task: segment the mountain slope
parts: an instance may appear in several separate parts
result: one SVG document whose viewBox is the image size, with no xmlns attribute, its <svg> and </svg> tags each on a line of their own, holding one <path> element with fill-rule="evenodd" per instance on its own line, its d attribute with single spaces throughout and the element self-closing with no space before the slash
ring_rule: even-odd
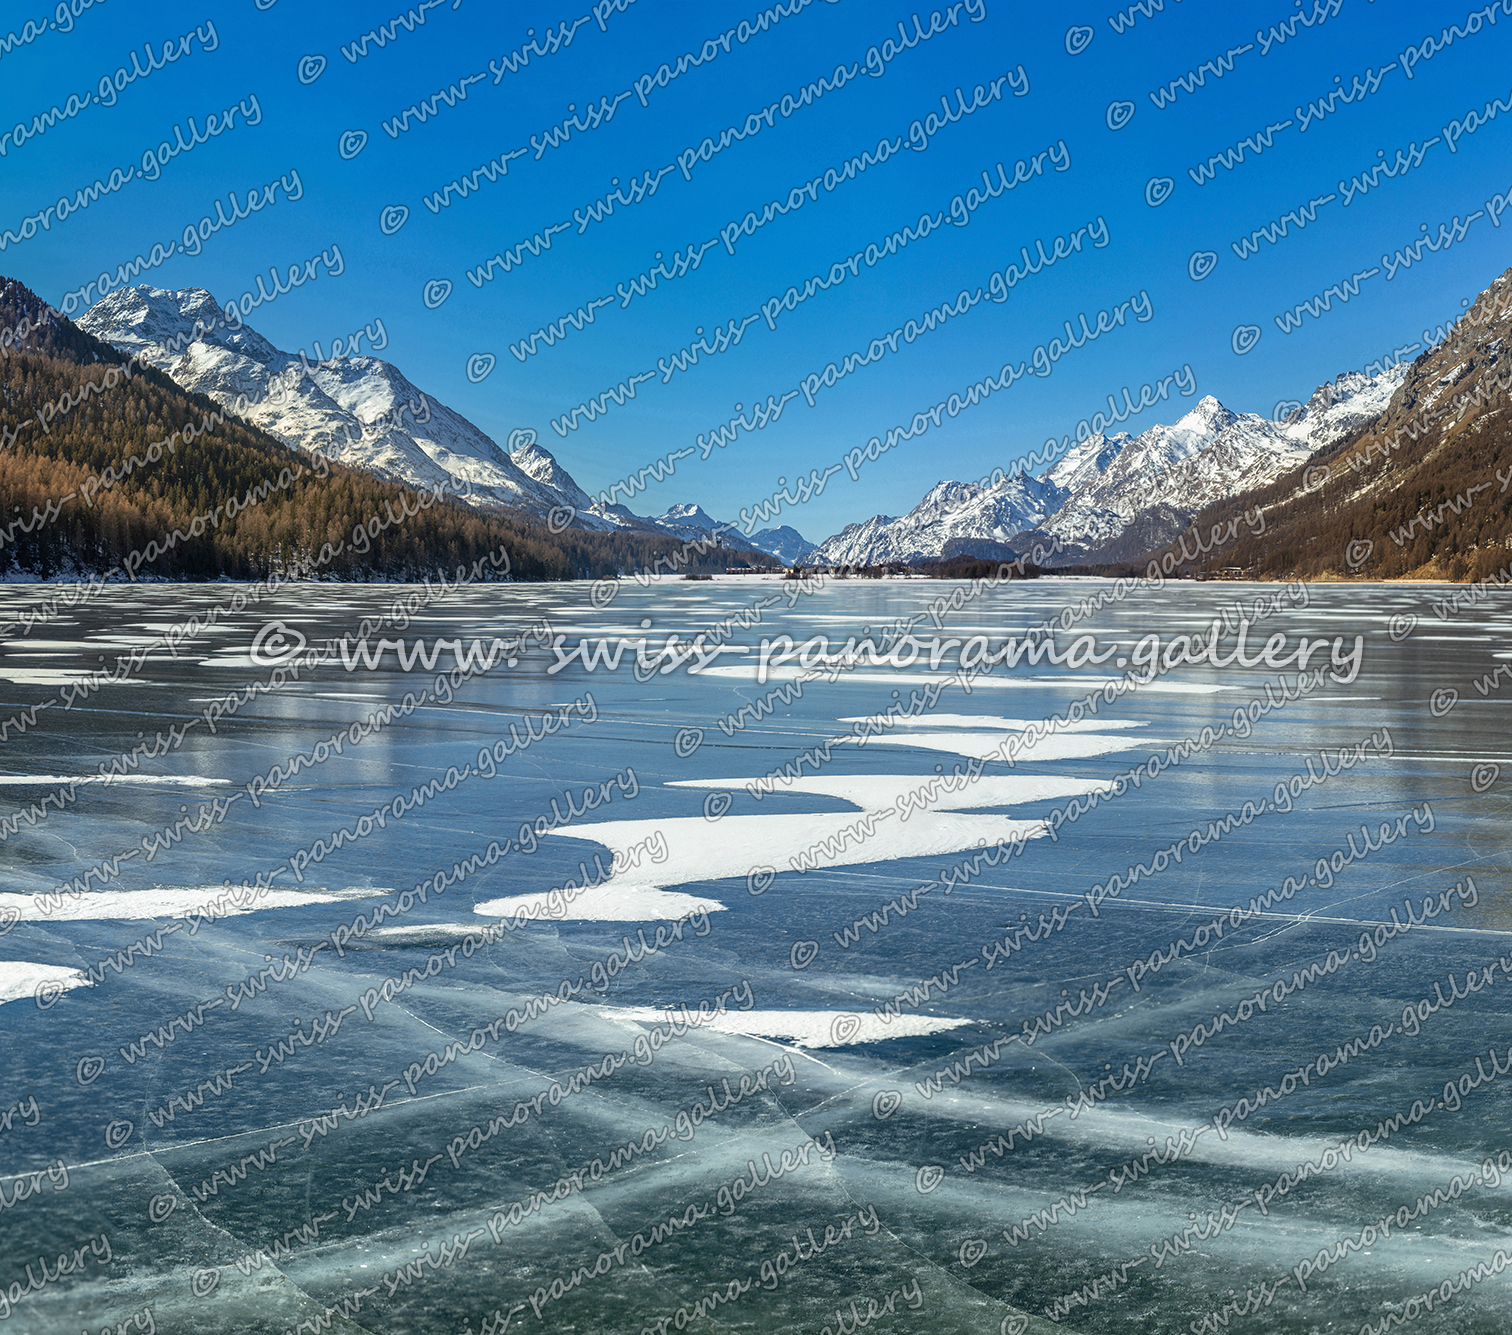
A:
<svg viewBox="0 0 1512 1335">
<path fill-rule="evenodd" d="M 850 526 L 822 542 L 806 559 L 811 564 L 871 565 L 892 562 L 911 562 L 941 558 L 952 543 L 958 544 L 948 555 L 999 555 L 960 548 L 960 542 L 1006 544 L 1014 535 L 1037 524 L 1061 507 L 1067 493 L 1050 483 L 1019 474 L 993 484 L 940 482 L 906 515 L 896 519 L 882 514 Z"/>
<path fill-rule="evenodd" d="M 1234 521 L 1240 535 L 1214 563 L 1240 566 L 1259 576 L 1423 577 L 1476 580 L 1507 568 L 1512 537 L 1512 492 L 1501 479 L 1512 478 L 1512 272 L 1510 268 L 1484 291 L 1445 339 L 1401 371 L 1400 385 L 1381 412 L 1269 484 L 1225 499 L 1194 516 L 1200 532 Z M 1264 531 L 1256 535 L 1240 518 L 1258 507 L 1264 512 Z M 1166 549 L 1158 548 L 1145 559 L 1161 557 Z"/>
<path fill-rule="evenodd" d="M 453 478 L 466 480 L 476 498 L 523 509 L 541 518 L 563 500 L 556 490 L 522 470 L 492 439 L 463 417 L 418 390 L 396 367 L 374 356 L 345 355 L 312 362 L 279 350 L 249 327 L 229 328 L 214 297 L 203 289 L 166 290 L 143 286 L 119 289 L 81 315 L 78 327 L 164 372 L 185 389 L 205 394 L 227 407 L 242 393 L 253 402 L 246 417 L 282 442 L 417 488 L 433 488 Z M 380 331 L 362 330 L 356 340 L 387 344 Z M 281 393 L 269 393 L 277 379 L 285 385 Z"/>
<path fill-rule="evenodd" d="M 1173 425 L 1156 425 L 1127 442 L 1114 458 L 1042 527 L 1061 540 L 1068 558 L 1082 558 L 1117 539 L 1139 514 L 1159 505 L 1194 511 L 1213 501 L 1268 479 L 1305 458 L 1310 451 L 1277 426 L 1251 414 L 1236 414 L 1208 395 Z"/>
<path fill-rule="evenodd" d="M 749 537 L 754 547 L 776 557 L 789 565 L 797 564 L 816 549 L 816 544 L 808 541 L 791 526 L 784 525 L 774 528 L 759 530 Z"/>
<path fill-rule="evenodd" d="M 649 520 L 659 528 L 687 542 L 708 541 L 721 524 L 695 504 L 677 504 L 661 515 Z M 764 551 L 737 529 L 724 528 L 719 535 L 719 547 L 734 552 L 751 553 Z"/>
<path fill-rule="evenodd" d="M 511 433 L 510 444 L 520 443 L 509 455 L 511 462 L 528 477 L 548 488 L 560 498 L 561 502 L 578 510 L 580 514 L 589 511 L 594 503 L 551 453 L 538 444 L 534 432 L 527 429 Z"/>
<path fill-rule="evenodd" d="M 445 494 L 425 496 L 374 475 L 297 452 L 203 395 L 188 393 L 160 370 L 140 364 L 66 320 L 18 282 L 0 278 L 0 330 L 8 331 L 0 356 L 0 517 L 0 579 L 80 576 L 256 579 L 278 572 L 287 578 L 417 579 L 480 561 L 482 578 L 604 577 L 670 560 L 680 544 L 662 533 L 559 533 L 465 508 Z M 690 568 L 718 568 L 722 560 L 693 556 Z"/>
<path fill-rule="evenodd" d="M 993 485 L 941 482 L 903 518 L 878 515 L 828 538 L 808 559 L 812 562 L 859 565 L 927 560 L 961 554 L 996 558 L 1037 545 L 1061 548 L 1055 564 L 1124 559 L 1172 539 L 1203 507 L 1263 485 L 1297 467 L 1314 452 L 1380 412 L 1407 371 L 1399 367 L 1372 378 L 1351 372 L 1324 386 L 1282 423 L 1227 409 L 1215 397 L 1205 397 L 1173 425 L 1158 424 L 1139 434 L 1092 435 L 1034 478 L 1017 475 Z"/>
<path fill-rule="evenodd" d="M 281 442 L 422 490 L 448 485 L 479 509 L 511 508 L 557 525 L 603 532 L 665 533 L 684 541 L 702 536 L 688 516 L 699 507 L 678 506 L 657 519 L 642 519 L 621 505 L 605 505 L 588 495 L 527 427 L 511 434 L 508 453 L 473 423 L 415 387 L 395 366 L 377 357 L 352 352 L 365 341 L 379 351 L 388 341 L 381 323 L 343 340 L 343 354 L 316 361 L 280 350 L 247 325 L 228 326 L 212 294 L 196 287 L 171 291 L 145 286 L 119 289 L 82 314 L 77 325 L 122 352 L 160 370 L 187 391 L 205 394 L 227 407 L 242 393 L 252 402 L 246 417 Z M 723 544 L 731 549 L 776 553 L 774 549 L 730 531 Z"/>
</svg>

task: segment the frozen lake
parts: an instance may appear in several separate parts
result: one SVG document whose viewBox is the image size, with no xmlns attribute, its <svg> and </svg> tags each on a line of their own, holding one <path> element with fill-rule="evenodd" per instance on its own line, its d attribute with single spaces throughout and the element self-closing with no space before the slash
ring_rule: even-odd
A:
<svg viewBox="0 0 1512 1335">
<path fill-rule="evenodd" d="M 1 657 L 0 994 L 7 1072 L 0 1100 L 0 1318 L 13 1330 L 490 1332 L 849 1331 L 1356 1331 L 1394 1316 L 1421 1331 L 1505 1332 L 1512 1179 L 1512 936 L 1507 851 L 1508 604 L 1445 607 L 1448 586 L 1177 584 L 1076 611 L 1108 583 L 734 580 L 623 585 L 599 608 L 587 584 L 466 587 L 434 601 L 410 588 L 317 586 L 233 610 L 234 585 L 120 588 L 5 640 Z M 8 621 L 49 591 L 5 588 L 0 613 Z"/>
</svg>

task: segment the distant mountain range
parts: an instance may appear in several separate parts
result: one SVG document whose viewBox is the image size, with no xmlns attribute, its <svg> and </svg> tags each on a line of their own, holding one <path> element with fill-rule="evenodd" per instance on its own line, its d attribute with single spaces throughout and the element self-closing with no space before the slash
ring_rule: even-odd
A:
<svg viewBox="0 0 1512 1335">
<path fill-rule="evenodd" d="M 415 386 L 395 366 L 375 356 L 350 353 L 316 362 L 279 350 L 249 326 L 228 327 L 213 295 L 200 287 L 169 291 L 145 285 L 120 289 L 89 308 L 76 323 L 87 332 L 163 372 L 186 391 L 203 393 L 227 407 L 242 393 L 254 404 L 245 417 L 277 440 L 415 488 L 434 488 L 456 478 L 470 483 L 472 504 L 481 509 L 512 508 L 546 521 L 574 511 L 568 527 L 602 532 L 627 531 L 671 535 L 683 540 L 702 538 L 719 524 L 696 505 L 675 505 L 664 515 L 644 519 L 621 505 L 606 505 L 589 496 L 529 429 L 512 433 L 508 452 L 471 422 Z M 786 525 L 747 536 L 729 526 L 720 545 L 735 552 L 763 552 L 791 563 L 814 547 Z M 387 343 L 380 330 L 368 330 L 367 342 Z M 285 385 L 283 393 L 268 393 L 279 376 Z"/>
<path fill-rule="evenodd" d="M 1134 563 L 1169 544 L 1195 521 L 1239 513 L 1255 503 L 1269 506 L 1267 536 L 1248 538 L 1224 558 L 1235 563 L 1334 573 L 1478 568 L 1506 539 L 1468 529 L 1455 517 L 1419 515 L 1418 492 L 1474 469 L 1455 452 L 1429 465 L 1420 445 L 1394 446 L 1358 478 L 1317 489 L 1302 484 L 1324 462 L 1454 397 L 1467 382 L 1476 403 L 1499 405 L 1507 396 L 1475 379 L 1504 360 L 1502 338 L 1512 338 L 1512 313 L 1492 310 L 1508 294 L 1503 274 L 1440 346 L 1372 377 L 1352 371 L 1324 384 L 1280 422 L 1231 410 L 1209 395 L 1174 422 L 1137 433 L 1092 434 L 1034 477 L 1021 472 L 992 484 L 941 480 L 904 516 L 876 515 L 813 545 L 788 525 L 746 536 L 728 527 L 720 542 L 732 552 L 765 553 L 789 564 L 862 566 L 968 557 L 1009 560 L 1037 543 L 1060 545 L 1056 565 Z M 87 311 L 77 324 L 123 353 L 141 357 L 184 388 L 230 404 L 240 392 L 257 402 L 248 418 L 284 444 L 313 450 L 391 481 L 419 487 L 465 478 L 479 510 L 510 508 L 553 523 L 571 506 L 571 527 L 589 532 L 694 540 L 722 526 L 696 504 L 678 504 L 651 518 L 593 499 L 528 429 L 512 433 L 507 451 L 469 421 L 418 389 L 391 363 L 356 351 L 315 364 L 275 348 L 253 330 L 218 328 L 195 339 L 195 320 L 218 326 L 220 311 L 209 292 L 140 287 L 116 292 Z M 1499 406 L 1443 426 L 1436 440 L 1456 439 L 1461 454 L 1498 420 Z M 1349 566 L 1334 549 L 1345 511 L 1375 555 Z M 281 396 L 266 397 L 272 378 L 283 373 L 293 387 Z M 1395 535 L 1377 533 L 1382 514 L 1399 515 Z"/>
<path fill-rule="evenodd" d="M 444 487 L 424 496 L 376 471 L 312 457 L 73 324 L 18 281 L 0 277 L 0 323 L 7 355 L 0 357 L 0 486 L 7 517 L 0 543 L 0 580 L 11 582 L 99 577 L 79 596 L 87 601 L 121 580 L 307 579 L 410 582 L 466 567 L 470 578 L 522 580 L 596 579 L 687 564 L 694 573 L 716 573 L 729 562 L 727 552 L 689 550 L 673 535 L 648 523 L 643 531 L 566 529 L 526 521 L 494 501 L 465 507 Z M 305 365 L 285 367 L 304 395 L 301 407 L 339 424 L 344 388 L 338 365 L 325 390 L 306 384 Z M 184 346 L 190 358 L 226 358 L 227 349 Z M 774 566 L 776 557 L 752 553 L 741 562 Z M 549 461 L 531 456 L 530 466 L 545 469 Z M 408 382 L 387 380 L 402 395 Z"/>
<path fill-rule="evenodd" d="M 776 556 L 789 564 L 813 551 L 815 546 L 788 525 L 777 528 L 760 530 L 748 538 L 736 529 L 725 529 L 722 535 L 722 546 L 737 551 L 759 551 Z M 722 525 L 695 504 L 677 504 L 661 515 L 647 521 L 661 530 L 688 541 L 704 538 Z"/>
<path fill-rule="evenodd" d="M 1269 483 L 1214 502 L 1193 517 L 1203 533 L 1260 506 L 1267 520 L 1261 534 L 1241 522 L 1221 561 L 1259 577 L 1469 580 L 1512 585 L 1512 306 L 1512 268 L 1485 289 L 1444 339 L 1403 368 L 1399 386 L 1381 412 Z M 1500 593 L 1478 590 L 1445 600 L 1439 607 L 1470 606 Z"/>
<path fill-rule="evenodd" d="M 1207 395 L 1173 425 L 1156 425 L 1139 434 L 1093 434 L 1035 477 L 1019 473 L 993 484 L 938 482 L 908 514 L 895 518 L 880 514 L 826 539 L 805 559 L 812 564 L 871 565 L 970 556 L 1007 560 L 1036 544 L 1061 546 L 1055 565 L 1131 559 L 1176 537 L 1205 506 L 1259 487 L 1299 466 L 1312 455 L 1383 412 L 1408 370 L 1401 364 L 1374 377 L 1350 372 L 1319 388 L 1307 403 L 1280 423 L 1228 409 Z"/>
</svg>

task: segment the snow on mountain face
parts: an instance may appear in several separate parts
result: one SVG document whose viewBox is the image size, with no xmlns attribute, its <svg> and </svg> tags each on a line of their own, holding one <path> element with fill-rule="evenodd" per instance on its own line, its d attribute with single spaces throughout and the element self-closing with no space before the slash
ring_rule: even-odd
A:
<svg viewBox="0 0 1512 1335">
<path fill-rule="evenodd" d="M 509 436 L 510 460 L 524 473 L 538 482 L 551 488 L 563 497 L 565 502 L 581 511 L 587 511 L 595 504 L 548 450 L 538 444 L 535 431 L 529 428 L 516 429 Z"/>
<path fill-rule="evenodd" d="M 225 316 L 212 295 L 204 289 L 190 288 L 172 292 L 148 286 L 120 289 L 92 306 L 76 322 L 81 328 L 111 343 L 120 351 L 138 357 L 166 373 L 177 356 L 167 345 L 180 336 L 192 333 L 197 322 L 215 345 L 266 365 L 280 354 L 263 337 L 244 325 L 236 329 L 225 325 Z"/>
<path fill-rule="evenodd" d="M 1154 426 L 1139 434 L 1095 435 L 1078 444 L 1036 478 L 1015 477 L 992 488 L 970 483 L 940 482 L 908 515 L 896 519 L 880 515 L 827 538 L 808 559 L 817 564 L 872 564 L 937 559 L 948 551 L 971 552 L 970 543 L 1006 543 L 1020 553 L 1036 542 L 1060 541 L 1060 564 L 1091 558 L 1132 528 L 1141 533 L 1158 513 L 1158 524 L 1180 523 L 1208 504 L 1267 483 L 1387 409 L 1408 370 L 1404 363 L 1372 377 L 1350 372 L 1323 386 L 1280 424 L 1254 414 L 1233 412 L 1207 395 L 1174 424 Z"/>
<path fill-rule="evenodd" d="M 651 521 L 665 527 L 674 528 L 690 528 L 708 531 L 719 524 L 696 504 L 675 504 L 662 515 L 653 517 Z"/>
<path fill-rule="evenodd" d="M 1128 433 L 1119 433 L 1109 436 L 1098 433 L 1072 448 L 1040 475 L 1043 480 L 1068 493 L 1074 493 L 1086 486 L 1109 466 L 1117 455 L 1134 437 Z"/>
<path fill-rule="evenodd" d="M 543 518 L 553 507 L 574 502 L 521 468 L 491 438 L 458 414 L 421 392 L 394 366 L 376 357 L 344 355 L 312 363 L 277 349 L 253 329 L 223 327 L 223 315 L 209 291 L 190 288 L 172 292 L 145 286 L 118 290 L 89 309 L 77 322 L 80 327 L 165 372 L 180 386 L 230 406 L 241 393 L 253 402 L 246 418 L 286 444 L 420 488 L 446 486 L 459 493 L 458 479 L 470 485 L 472 502 L 517 506 Z"/>
<path fill-rule="evenodd" d="M 1020 532 L 1036 526 L 1062 505 L 1066 493 L 1047 481 L 1018 474 L 989 486 L 981 483 L 942 482 L 936 485 L 908 515 L 895 519 L 882 515 L 849 527 L 822 542 L 807 558 L 808 563 L 826 565 L 861 565 L 939 559 L 953 540 L 980 538 L 1003 544 Z"/>
<path fill-rule="evenodd" d="M 759 549 L 791 565 L 798 563 L 816 549 L 816 544 L 805 539 L 791 526 L 784 525 L 774 528 L 761 530 L 751 535 L 751 542 Z"/>
<path fill-rule="evenodd" d="M 720 546 L 733 551 L 750 552 L 765 551 L 735 528 L 726 528 L 695 504 L 675 504 L 663 515 L 650 518 L 650 523 L 685 542 L 707 542 L 715 528 L 721 529 Z"/>
<path fill-rule="evenodd" d="M 1061 560 L 1078 559 L 1117 538 L 1141 512 L 1162 504 L 1190 514 L 1212 502 L 1266 482 L 1304 461 L 1313 448 L 1259 415 L 1234 413 L 1209 395 L 1173 425 L 1156 425 L 1126 443 L 1108 465 L 1078 490 L 1064 507 L 1043 525 L 1044 530 L 1058 537 L 1067 549 Z"/>
<path fill-rule="evenodd" d="M 1347 372 L 1320 386 L 1303 406 L 1286 417 L 1283 424 L 1286 431 L 1315 451 L 1333 443 L 1363 424 L 1384 412 L 1407 376 L 1412 363 L 1403 361 L 1371 378 L 1359 372 Z"/>
</svg>

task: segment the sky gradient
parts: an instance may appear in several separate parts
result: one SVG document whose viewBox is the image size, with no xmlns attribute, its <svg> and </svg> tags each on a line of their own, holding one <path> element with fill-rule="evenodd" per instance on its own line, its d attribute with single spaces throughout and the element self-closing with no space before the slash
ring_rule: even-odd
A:
<svg viewBox="0 0 1512 1335">
<path fill-rule="evenodd" d="M 1125 429 L 1174 420 L 1202 395 L 1266 416 L 1336 375 L 1417 352 L 1512 260 L 1512 222 L 1492 217 L 1512 188 L 1512 5 L 1377 0 L 1053 6 L 887 4 L 880 0 L 789 0 L 785 5 L 619 0 L 488 5 L 476 0 L 309 5 L 293 0 L 6 5 L 0 38 L 0 269 L 76 315 L 99 291 L 74 292 L 140 257 L 163 260 L 128 281 L 209 289 L 223 304 L 335 245 L 346 266 L 255 308 L 246 322 L 289 351 L 383 320 L 388 361 L 500 441 L 527 429 L 592 493 L 684 449 L 673 476 L 623 500 L 641 514 L 692 501 L 724 519 L 1011 363 L 1030 373 L 855 470 L 780 518 L 816 541 L 873 513 L 903 514 L 939 479 L 977 479 L 1060 437 L 1116 397 L 1190 366 L 1196 391 L 1144 410 Z M 780 419 L 702 457 L 694 443 L 736 412 L 785 398 Z M 634 396 L 561 432 L 551 424 L 635 376 Z M 523 358 L 510 349 L 574 311 L 580 323 Z M 283 178 L 262 209 L 220 227 L 249 196 Z M 1123 303 L 1124 322 L 1089 339 L 1080 331 Z M 84 208 L 56 207 L 99 179 L 108 188 Z M 403 13 L 390 41 L 360 41 Z"/>
</svg>

